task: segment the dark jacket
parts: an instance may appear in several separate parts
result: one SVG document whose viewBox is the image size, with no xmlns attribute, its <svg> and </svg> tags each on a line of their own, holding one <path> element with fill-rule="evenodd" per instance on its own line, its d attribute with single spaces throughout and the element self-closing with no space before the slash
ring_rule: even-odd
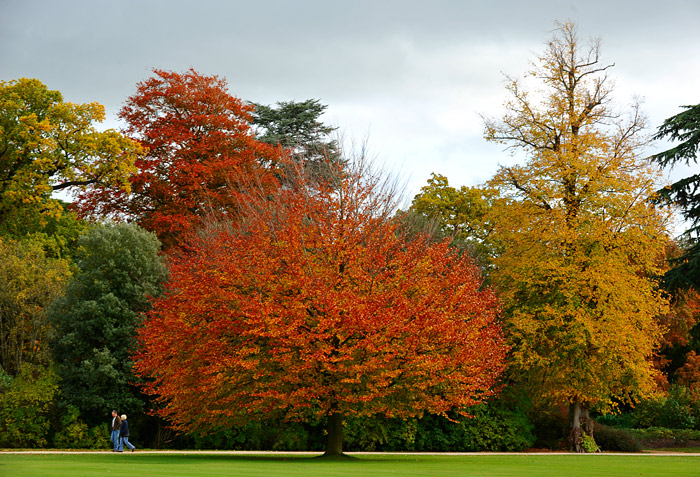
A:
<svg viewBox="0 0 700 477">
<path fill-rule="evenodd" d="M 121 419 L 117 416 L 113 418 L 113 420 L 114 424 L 110 426 L 112 431 L 120 431 L 121 427 Z"/>
<path fill-rule="evenodd" d="M 128 424 L 126 420 L 122 420 L 124 421 L 121 421 L 120 433 L 120 437 L 128 437 L 129 435 L 129 433 Z"/>
</svg>

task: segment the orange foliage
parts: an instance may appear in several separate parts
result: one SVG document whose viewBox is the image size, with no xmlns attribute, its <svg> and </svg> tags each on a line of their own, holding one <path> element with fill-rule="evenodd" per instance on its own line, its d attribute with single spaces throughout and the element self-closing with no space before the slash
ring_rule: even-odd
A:
<svg viewBox="0 0 700 477">
<path fill-rule="evenodd" d="M 660 322 L 665 330 L 661 343 L 664 346 L 670 347 L 678 345 L 682 346 L 688 344 L 689 332 L 698 321 L 698 317 L 700 313 L 700 295 L 693 289 L 675 291 L 671 304 L 670 313 L 660 316 Z"/>
<path fill-rule="evenodd" d="M 264 177 L 261 173 L 263 167 L 275 162 L 281 151 L 256 140 L 250 125 L 252 107 L 227 93 L 226 81 L 215 76 L 204 76 L 192 70 L 183 74 L 155 69 L 153 77 L 137 85 L 137 92 L 129 98 L 118 116 L 127 123 L 125 133 L 139 141 L 149 152 L 135 162 L 139 172 L 130 178 L 131 192 L 117 188 L 96 187 L 81 196 L 79 210 L 83 215 L 114 216 L 134 221 L 148 230 L 155 232 L 166 248 L 181 243 L 183 236 L 214 211 L 219 214 L 236 216 L 242 181 L 251 176 Z"/>
<path fill-rule="evenodd" d="M 700 357 L 693 350 L 686 354 L 686 363 L 676 371 L 675 375 L 679 384 L 681 384 L 691 388 L 696 388 L 700 382 Z"/>
<path fill-rule="evenodd" d="M 378 183 L 360 174 L 345 172 L 328 188 L 309 190 L 296 184 L 249 201 L 242 226 L 212 230 L 186 256 L 173 262 L 168 295 L 154 303 L 153 309 L 140 332 L 141 347 L 134 366 L 139 375 L 151 381 L 145 391 L 156 396 L 162 406 L 159 412 L 180 430 L 202 432 L 243 423 L 251 419 L 276 415 L 289 419 L 320 419 L 333 415 L 357 415 L 416 416 L 425 412 L 440 413 L 474 404 L 491 394 L 503 369 L 506 351 L 497 317 L 500 308 L 492 290 L 483 287 L 480 272 L 469 257 L 459 255 L 445 243 L 434 244 L 423 238 L 408 240 L 397 235 L 397 225 L 387 217 L 386 197 L 378 192 Z"/>
</svg>

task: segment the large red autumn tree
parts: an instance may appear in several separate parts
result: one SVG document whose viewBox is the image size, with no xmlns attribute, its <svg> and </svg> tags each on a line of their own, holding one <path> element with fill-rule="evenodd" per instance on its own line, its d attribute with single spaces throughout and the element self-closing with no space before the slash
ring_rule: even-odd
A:
<svg viewBox="0 0 700 477">
<path fill-rule="evenodd" d="M 158 398 L 161 414 L 180 431 L 203 433 L 277 415 L 289 420 L 325 420 L 328 432 L 327 455 L 342 454 L 342 425 L 344 416 L 411 416 L 465 409 L 491 395 L 503 367 L 506 351 L 497 317 L 500 308 L 492 290 L 483 287 L 479 270 L 470 258 L 459 254 L 446 243 L 431 243 L 426 237 L 402 238 L 390 216 L 390 196 L 375 177 L 360 168 L 345 168 L 332 181 L 333 187 L 305 187 L 302 182 L 285 180 L 286 187 L 248 202 L 244 219 L 236 226 L 215 228 L 205 233 L 196 248 L 172 264 L 169 294 L 156 301 L 140 333 L 141 347 L 134 366 L 139 375 L 151 381 L 145 390 Z"/>
<path fill-rule="evenodd" d="M 204 76 L 191 69 L 183 74 L 155 69 L 153 77 L 138 84 L 136 93 L 127 100 L 119 115 L 126 125 L 124 132 L 145 147 L 149 153 L 136 162 L 139 171 L 131 178 L 131 192 L 116 188 L 96 187 L 80 196 L 79 209 L 84 215 L 111 216 L 134 221 L 157 234 L 164 246 L 169 247 L 181 242 L 185 233 L 189 232 L 213 211 L 227 215 L 237 215 L 241 182 L 251 177 L 265 177 L 260 171 L 275 162 L 280 150 L 256 140 L 250 125 L 252 107 L 228 93 L 226 81 L 216 76 Z"/>
</svg>

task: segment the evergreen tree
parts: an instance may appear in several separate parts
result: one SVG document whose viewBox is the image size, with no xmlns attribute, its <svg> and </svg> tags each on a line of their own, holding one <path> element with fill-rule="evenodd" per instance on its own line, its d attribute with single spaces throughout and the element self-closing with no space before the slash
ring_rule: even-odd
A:
<svg viewBox="0 0 700 477">
<path fill-rule="evenodd" d="M 660 200 L 677 205 L 681 210 L 684 218 L 690 222 L 690 227 L 685 233 L 681 243 L 686 252 L 680 257 L 672 261 L 673 268 L 666 274 L 667 283 L 670 288 L 700 287 L 700 174 L 693 174 L 675 182 L 659 191 Z M 652 160 L 664 166 L 671 166 L 684 161 L 688 166 L 691 162 L 697 164 L 700 147 L 700 104 L 693 106 L 683 106 L 686 110 L 666 120 L 660 127 L 654 139 L 666 138 L 681 142 L 672 148 L 652 156 Z"/>
<path fill-rule="evenodd" d="M 255 104 L 255 109 L 253 113 L 253 124 L 258 130 L 257 139 L 268 144 L 281 146 L 290 152 L 305 169 L 310 179 L 328 178 L 328 164 L 341 162 L 341 156 L 338 141 L 330 137 L 337 128 L 326 125 L 319 120 L 327 107 L 314 98 L 300 102 L 293 101 L 285 102 L 278 102 L 276 107 L 260 104 Z"/>
<path fill-rule="evenodd" d="M 131 354 L 136 348 L 136 327 L 140 324 L 143 312 L 150 308 L 149 298 L 159 294 L 167 272 L 163 259 L 159 254 L 160 244 L 154 234 L 130 224 L 95 226 L 79 238 L 81 248 L 76 259 L 78 272 L 68 285 L 66 294 L 50 308 L 50 316 L 56 328 L 56 338 L 52 348 L 62 382 L 62 390 L 67 403 L 78 408 L 86 421 L 91 423 L 103 416 L 108 408 L 129 409 L 132 413 L 143 409 L 143 401 L 133 383 Z"/>
</svg>

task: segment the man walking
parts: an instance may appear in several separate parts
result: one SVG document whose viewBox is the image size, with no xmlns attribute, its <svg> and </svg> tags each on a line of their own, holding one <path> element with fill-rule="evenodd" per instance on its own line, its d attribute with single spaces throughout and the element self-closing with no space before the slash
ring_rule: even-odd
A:
<svg viewBox="0 0 700 477">
<path fill-rule="evenodd" d="M 121 421 L 118 415 L 116 410 L 113 410 L 112 412 L 111 431 L 111 439 L 113 443 L 114 447 L 113 452 L 119 452 L 120 443 L 121 439 L 120 437 Z"/>
</svg>

